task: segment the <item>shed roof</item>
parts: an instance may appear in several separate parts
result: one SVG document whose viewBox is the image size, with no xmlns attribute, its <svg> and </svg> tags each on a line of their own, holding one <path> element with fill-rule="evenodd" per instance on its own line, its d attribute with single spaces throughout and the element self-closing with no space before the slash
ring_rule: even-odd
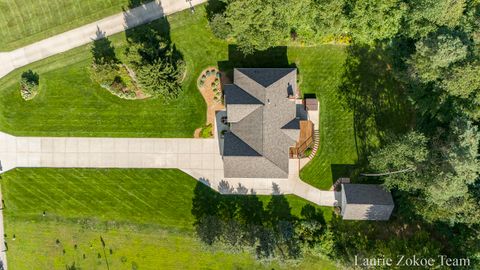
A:
<svg viewBox="0 0 480 270">
<path fill-rule="evenodd" d="M 342 189 L 344 190 L 345 198 L 347 204 L 358 204 L 381 205 L 394 205 L 394 203 L 390 192 L 386 190 L 383 186 L 379 185 L 371 184 L 342 184 Z"/>
</svg>

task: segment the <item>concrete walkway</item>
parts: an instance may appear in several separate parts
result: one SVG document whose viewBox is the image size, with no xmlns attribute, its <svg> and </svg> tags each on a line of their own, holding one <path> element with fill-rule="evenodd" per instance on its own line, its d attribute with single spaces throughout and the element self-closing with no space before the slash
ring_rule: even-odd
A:
<svg viewBox="0 0 480 270">
<path fill-rule="evenodd" d="M 188 2 L 185 0 L 157 0 L 138 7 L 103 19 L 60 34 L 18 49 L 8 52 L 0 52 L 0 79 L 15 69 L 56 54 L 58 54 L 91 42 L 96 39 L 100 38 L 121 32 L 139 25 L 147 23 L 167 15 L 190 8 L 196 5 L 206 2 L 208 0 L 192 0 Z"/>
<path fill-rule="evenodd" d="M 66 137 L 16 137 L 0 132 L 0 159 L 3 172 L 18 167 L 40 167 L 63 168 L 75 167 L 82 168 L 177 168 L 187 173 L 198 180 L 223 194 L 260 194 L 264 195 L 277 194 L 294 194 L 319 205 L 332 206 L 336 204 L 335 193 L 331 191 L 322 191 L 301 181 L 298 175 L 299 169 L 299 162 L 295 158 L 290 161 L 290 174 L 288 179 L 266 179 L 224 178 L 223 161 L 220 152 L 219 142 L 216 138 L 208 139 L 128 138 L 88 138 Z"/>
</svg>

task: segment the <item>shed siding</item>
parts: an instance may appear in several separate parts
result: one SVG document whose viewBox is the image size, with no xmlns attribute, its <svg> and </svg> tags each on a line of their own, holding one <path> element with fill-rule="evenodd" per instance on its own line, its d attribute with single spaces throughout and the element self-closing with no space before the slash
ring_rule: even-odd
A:
<svg viewBox="0 0 480 270">
<path fill-rule="evenodd" d="M 348 220 L 387 220 L 389 219 L 394 207 L 393 205 L 383 205 L 361 204 L 344 204 L 342 196 L 342 213 L 343 219 Z"/>
</svg>

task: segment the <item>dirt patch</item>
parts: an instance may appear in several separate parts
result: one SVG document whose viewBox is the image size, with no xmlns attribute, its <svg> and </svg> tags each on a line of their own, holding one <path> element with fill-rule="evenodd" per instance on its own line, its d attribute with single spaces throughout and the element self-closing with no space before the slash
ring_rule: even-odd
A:
<svg viewBox="0 0 480 270">
<path fill-rule="evenodd" d="M 221 110 L 225 108 L 223 104 L 223 92 L 222 88 L 223 82 L 222 74 L 214 67 L 208 67 L 202 71 L 200 75 L 197 80 L 197 87 L 202 95 L 206 103 L 207 107 L 207 120 L 205 126 L 212 124 L 212 127 L 215 123 L 215 111 Z M 194 138 L 199 138 L 202 128 L 198 128 L 194 133 Z"/>
</svg>

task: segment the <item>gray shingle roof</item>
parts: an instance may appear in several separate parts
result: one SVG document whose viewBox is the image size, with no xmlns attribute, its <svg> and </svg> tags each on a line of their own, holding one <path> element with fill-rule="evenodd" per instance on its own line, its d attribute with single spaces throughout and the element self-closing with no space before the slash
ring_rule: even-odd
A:
<svg viewBox="0 0 480 270">
<path fill-rule="evenodd" d="M 224 93 L 226 98 L 225 100 L 226 104 L 258 104 L 262 104 L 263 103 L 253 96 L 236 85 L 234 84 L 226 84 L 224 87 Z"/>
<path fill-rule="evenodd" d="M 292 70 L 297 70 L 293 68 L 239 68 L 235 70 L 237 70 L 258 83 L 264 87 L 267 87 L 284 77 L 288 74 L 292 72 Z"/>
<path fill-rule="evenodd" d="M 224 148 L 223 156 L 262 156 L 247 144 L 231 132 L 227 132 L 224 136 L 224 145 L 229 146 Z"/>
<path fill-rule="evenodd" d="M 227 113 L 231 127 L 231 133 L 267 161 L 259 161 L 258 156 L 254 158 L 232 158 L 224 159 L 225 169 L 225 175 L 232 177 L 250 177 L 265 178 L 266 175 L 273 178 L 279 178 L 288 177 L 288 156 L 289 147 L 294 145 L 296 134 L 295 129 L 299 130 L 299 125 L 296 120 L 296 108 L 295 101 L 288 98 L 289 94 L 296 89 L 296 69 L 292 68 L 272 69 L 253 69 L 243 68 L 234 70 L 234 84 L 225 86 L 225 99 L 227 107 Z M 240 143 L 226 136 L 224 147 L 224 156 L 245 156 L 242 151 L 232 150 L 239 147 Z M 252 168 L 248 173 L 243 170 L 232 170 L 237 167 Z M 260 167 L 256 165 L 262 163 L 271 165 Z M 291 129 L 285 134 L 285 129 Z M 247 152 L 242 145 L 243 151 Z"/>
<path fill-rule="evenodd" d="M 394 203 L 390 192 L 380 185 L 368 184 L 343 184 L 342 187 L 344 190 L 347 204 L 360 204 L 383 205 L 394 205 Z"/>
</svg>

